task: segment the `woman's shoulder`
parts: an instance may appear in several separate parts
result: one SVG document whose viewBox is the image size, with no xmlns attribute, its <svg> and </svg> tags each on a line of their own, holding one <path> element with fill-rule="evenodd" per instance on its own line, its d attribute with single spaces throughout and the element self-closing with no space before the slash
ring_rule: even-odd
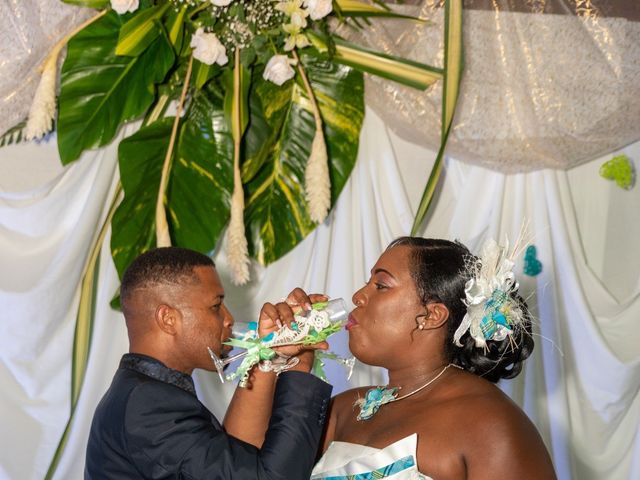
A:
<svg viewBox="0 0 640 480">
<path fill-rule="evenodd" d="M 494 384 L 470 373 L 464 373 L 459 376 L 459 380 L 454 383 L 442 392 L 435 401 L 434 408 L 441 409 L 450 418 L 472 419 L 472 422 L 464 422 L 474 429 L 484 434 L 488 427 L 501 428 L 508 428 L 521 423 L 533 426 L 527 416 L 513 400 Z"/>
<path fill-rule="evenodd" d="M 441 403 L 434 405 L 432 412 L 437 419 L 442 419 L 441 430 L 451 432 L 452 439 L 459 445 L 468 468 L 491 468 L 498 472 L 506 471 L 519 472 L 514 478 L 533 478 L 527 475 L 534 471 L 540 471 L 540 478 L 554 478 L 551 462 L 541 437 L 533 423 L 519 406 L 507 395 L 494 384 L 472 374 L 466 374 L 461 377 L 444 397 Z M 492 453 L 489 459 L 486 454 L 488 446 Z"/>
</svg>

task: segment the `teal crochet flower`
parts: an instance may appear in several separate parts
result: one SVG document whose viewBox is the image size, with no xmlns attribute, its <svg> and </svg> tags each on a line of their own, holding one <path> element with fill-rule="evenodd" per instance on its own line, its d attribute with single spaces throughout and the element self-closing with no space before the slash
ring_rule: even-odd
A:
<svg viewBox="0 0 640 480">
<path fill-rule="evenodd" d="M 542 270 L 542 264 L 537 258 L 537 251 L 535 245 L 530 245 L 526 250 L 525 254 L 524 265 L 524 274 L 531 276 L 537 276 Z"/>
</svg>

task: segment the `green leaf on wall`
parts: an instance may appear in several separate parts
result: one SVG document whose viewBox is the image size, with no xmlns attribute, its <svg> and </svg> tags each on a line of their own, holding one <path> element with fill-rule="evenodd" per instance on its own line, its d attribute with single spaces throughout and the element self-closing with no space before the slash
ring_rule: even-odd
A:
<svg viewBox="0 0 640 480">
<path fill-rule="evenodd" d="M 167 193 L 167 209 L 170 232 L 174 245 L 190 248 L 205 253 L 212 251 L 229 218 L 229 198 L 232 187 L 232 168 L 233 144 L 224 119 L 222 94 L 218 86 L 213 84 L 194 94 L 190 108 L 180 125 Z M 133 259 L 143 252 L 155 247 L 155 203 L 159 186 L 162 166 L 167 149 L 174 117 L 158 120 L 121 142 L 119 149 L 119 164 L 125 196 L 114 216 L 112 228 L 111 250 L 120 277 Z"/>
<path fill-rule="evenodd" d="M 58 122 L 58 147 L 63 165 L 77 159 L 84 150 L 105 145 L 112 140 L 123 123 L 142 116 L 154 100 L 155 85 L 163 80 L 174 62 L 174 52 L 165 35 L 161 35 L 138 57 L 116 56 L 115 51 L 122 20 L 115 12 L 111 12 L 81 31 L 69 42 L 67 56 L 62 67 Z"/>
<path fill-rule="evenodd" d="M 250 98 L 250 123 L 244 138 L 245 158 L 243 168 L 246 202 L 245 217 L 251 254 L 261 263 L 270 264 L 291 250 L 317 226 L 309 218 L 304 192 L 304 173 L 315 131 L 315 125 L 310 102 L 301 83 L 291 80 L 280 86 L 264 80 L 260 70 L 254 76 Z M 302 61 L 315 93 L 323 120 L 330 165 L 332 203 L 337 199 L 355 163 L 361 126 L 364 114 L 363 75 L 347 66 L 338 65 L 320 58 L 304 56 Z"/>
</svg>

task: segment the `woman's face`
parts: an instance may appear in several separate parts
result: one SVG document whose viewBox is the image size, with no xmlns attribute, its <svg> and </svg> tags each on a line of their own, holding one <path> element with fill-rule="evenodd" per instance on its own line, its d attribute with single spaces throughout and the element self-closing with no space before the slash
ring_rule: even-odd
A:
<svg viewBox="0 0 640 480">
<path fill-rule="evenodd" d="M 352 353 L 363 363 L 382 366 L 389 368 L 403 359 L 400 353 L 409 348 L 412 341 L 412 332 L 417 328 L 416 317 L 425 313 L 425 309 L 418 296 L 414 281 L 409 273 L 411 246 L 395 246 L 384 252 L 371 271 L 371 276 L 368 282 L 352 296 L 355 307 L 351 314 L 347 326 L 349 333 L 349 346 Z"/>
</svg>

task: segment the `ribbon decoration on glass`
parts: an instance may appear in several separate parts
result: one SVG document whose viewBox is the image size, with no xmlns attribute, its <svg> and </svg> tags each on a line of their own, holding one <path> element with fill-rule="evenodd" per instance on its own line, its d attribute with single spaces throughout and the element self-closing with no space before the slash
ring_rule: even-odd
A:
<svg viewBox="0 0 640 480">
<path fill-rule="evenodd" d="M 248 331 L 240 334 L 234 333 L 234 337 L 223 343 L 245 350 L 230 357 L 220 358 L 209 348 L 209 353 L 220 378 L 222 382 L 240 378 L 239 386 L 243 387 L 247 386 L 248 376 L 252 367 L 262 361 L 270 361 L 279 355 L 273 348 L 291 345 L 311 345 L 325 341 L 329 336 L 341 330 L 346 322 L 348 315 L 346 304 L 342 298 L 338 298 L 325 302 L 315 303 L 310 310 L 302 310 L 294 314 L 294 320 L 290 326 L 284 325 L 278 330 L 260 338 L 258 334 L 258 326 L 256 322 L 250 322 Z M 354 363 L 354 359 L 346 359 L 332 353 L 323 353 L 317 355 L 312 371 L 324 379 L 323 364 L 322 359 L 332 359 L 344 365 L 347 369 L 350 378 Z M 226 366 L 240 358 L 244 358 L 234 373 L 225 376 L 224 370 Z"/>
</svg>

